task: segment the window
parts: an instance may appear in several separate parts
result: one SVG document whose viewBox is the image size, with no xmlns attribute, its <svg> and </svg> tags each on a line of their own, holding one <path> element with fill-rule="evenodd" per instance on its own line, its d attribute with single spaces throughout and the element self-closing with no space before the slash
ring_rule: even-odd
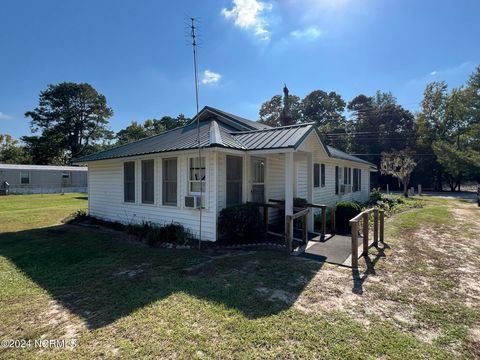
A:
<svg viewBox="0 0 480 360">
<path fill-rule="evenodd" d="M 135 162 L 125 162 L 124 165 L 124 202 L 135 202 Z"/>
<path fill-rule="evenodd" d="M 150 160 L 143 160 L 141 164 L 142 168 L 142 203 L 150 204 L 154 204 L 154 159 Z"/>
<path fill-rule="evenodd" d="M 321 164 L 321 187 L 325 187 L 325 164 Z"/>
<path fill-rule="evenodd" d="M 205 186 L 204 188 L 206 174 L 205 169 L 205 157 L 197 157 L 193 158 L 190 158 L 189 177 L 189 190 L 190 194 L 199 194 L 205 190 Z"/>
<path fill-rule="evenodd" d="M 27 185 L 30 184 L 30 172 L 26 171 L 21 171 L 20 174 L 20 181 L 23 186 L 23 184 Z"/>
<path fill-rule="evenodd" d="M 361 178 L 362 177 L 361 173 L 361 169 L 358 169 L 358 191 L 362 191 L 362 187 Z"/>
<path fill-rule="evenodd" d="M 348 184 L 348 169 L 346 166 L 343 170 L 344 174 L 343 175 L 343 182 L 345 185 Z"/>
<path fill-rule="evenodd" d="M 70 177 L 70 172 L 62 172 L 62 179 L 69 179 Z"/>
<path fill-rule="evenodd" d="M 361 169 L 353 169 L 353 191 L 361 191 Z"/>
<path fill-rule="evenodd" d="M 353 187 L 352 191 L 355 192 L 359 189 L 357 189 L 358 187 L 358 169 L 353 169 Z"/>
<path fill-rule="evenodd" d="M 340 171 L 338 166 L 336 166 L 335 169 L 335 194 L 339 194 L 339 179 Z"/>
<path fill-rule="evenodd" d="M 320 164 L 314 164 L 314 187 L 320 187 Z"/>
<path fill-rule="evenodd" d="M 177 206 L 177 161 L 176 157 L 171 159 L 164 159 L 163 162 L 163 204 L 166 205 Z"/>
<path fill-rule="evenodd" d="M 242 203 L 242 193 L 243 159 L 240 157 L 231 156 L 227 156 L 226 159 L 226 205 L 229 206 L 240 204 Z"/>
</svg>

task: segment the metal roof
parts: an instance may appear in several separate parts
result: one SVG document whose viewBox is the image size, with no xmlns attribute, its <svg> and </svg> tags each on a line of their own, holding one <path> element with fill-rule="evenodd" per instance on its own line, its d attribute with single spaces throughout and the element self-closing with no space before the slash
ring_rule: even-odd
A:
<svg viewBox="0 0 480 360">
<path fill-rule="evenodd" d="M 41 165 L 32 165 L 12 164 L 0 164 L 0 170 L 45 170 L 68 171 L 88 171 L 88 167 L 74 166 L 63 166 Z"/>
<path fill-rule="evenodd" d="M 238 117 L 214 108 L 206 107 L 199 113 L 199 131 L 195 119 L 184 127 L 180 127 L 161 134 L 123 145 L 76 159 L 74 162 L 79 163 L 157 153 L 194 149 L 198 148 L 197 133 L 199 133 L 200 146 L 204 148 L 211 147 L 222 147 L 246 151 L 253 150 L 261 150 L 295 148 L 299 146 L 310 132 L 314 131 L 318 133 L 313 123 L 308 123 L 274 128 Z M 366 161 L 331 147 L 327 145 L 326 150 L 329 155 L 335 158 L 374 165 Z"/>
<path fill-rule="evenodd" d="M 358 162 L 362 163 L 367 164 L 376 168 L 374 164 L 362 159 L 344 152 L 340 150 L 327 145 L 327 147 L 332 157 L 344 160 L 350 160 L 348 161 Z"/>
<path fill-rule="evenodd" d="M 297 125 L 265 129 L 253 131 L 241 132 L 233 133 L 234 137 L 244 145 L 246 149 L 251 150 L 270 149 L 289 148 L 296 148 L 299 144 L 312 129 L 312 124 L 300 124 L 302 125 Z"/>
</svg>

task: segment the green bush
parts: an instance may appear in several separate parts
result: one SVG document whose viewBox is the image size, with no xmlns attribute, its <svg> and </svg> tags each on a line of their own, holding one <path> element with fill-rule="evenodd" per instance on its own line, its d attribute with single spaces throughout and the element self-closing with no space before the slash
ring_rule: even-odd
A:
<svg viewBox="0 0 480 360">
<path fill-rule="evenodd" d="M 171 222 L 173 223 L 162 226 L 150 225 L 147 229 L 145 237 L 146 243 L 153 246 L 163 243 L 168 243 L 180 245 L 184 245 L 188 242 L 189 238 L 189 232 L 180 224 Z"/>
<path fill-rule="evenodd" d="M 221 241 L 228 243 L 237 242 L 244 243 L 251 242 L 253 237 L 262 229 L 262 222 L 258 206 L 251 204 L 243 204 L 229 207 L 222 209 L 220 212 L 218 220 L 218 229 Z"/>
<path fill-rule="evenodd" d="M 362 211 L 361 205 L 356 202 L 347 201 L 343 201 L 336 204 L 336 229 L 345 231 L 349 229 L 349 220 L 353 218 Z"/>
<path fill-rule="evenodd" d="M 319 211 L 314 214 L 314 227 L 315 231 L 320 232 L 322 228 L 322 211 Z M 327 231 L 333 232 L 331 228 L 331 217 L 332 213 L 330 208 L 326 208 L 326 225 Z"/>
<path fill-rule="evenodd" d="M 78 221 L 84 221 L 88 219 L 89 218 L 88 211 L 85 209 L 77 209 L 72 215 L 73 220 Z"/>
</svg>

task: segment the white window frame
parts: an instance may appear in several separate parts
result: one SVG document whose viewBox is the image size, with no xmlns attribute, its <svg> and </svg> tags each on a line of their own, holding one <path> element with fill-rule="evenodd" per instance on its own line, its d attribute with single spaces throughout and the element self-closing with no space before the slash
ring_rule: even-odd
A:
<svg viewBox="0 0 480 360">
<path fill-rule="evenodd" d="M 200 156 L 200 163 L 199 167 L 191 167 L 191 161 L 197 161 L 199 157 L 197 156 L 193 156 L 188 158 L 187 165 L 187 177 L 188 195 L 198 195 L 205 194 L 206 192 L 207 169 L 207 161 L 206 156 Z M 191 169 L 200 169 L 200 174 L 202 169 L 204 169 L 204 178 L 199 180 L 191 180 Z M 197 183 L 203 184 L 201 187 L 202 191 L 192 191 L 192 184 Z M 202 159 L 204 163 L 202 168 Z"/>
<path fill-rule="evenodd" d="M 32 172 L 28 171 L 21 170 L 19 175 L 20 177 L 20 184 L 23 185 L 30 185 L 31 183 L 31 173 Z M 28 183 L 23 183 L 22 179 L 25 177 L 21 175 L 23 174 L 21 173 L 29 175 L 27 176 L 28 178 Z"/>
<path fill-rule="evenodd" d="M 179 183 L 179 158 L 177 157 L 169 157 L 167 158 L 162 158 L 161 161 L 161 169 L 162 173 L 161 186 L 161 193 L 162 199 L 161 204 L 162 206 L 175 207 L 179 207 L 179 203 L 182 203 L 179 199 L 180 190 Z M 165 162 L 168 161 L 172 161 L 175 160 L 176 162 L 176 181 L 175 179 L 176 186 L 176 190 L 177 194 L 176 199 L 176 204 L 172 203 L 166 202 L 166 198 L 165 194 L 166 190 L 165 185 L 165 174 L 166 176 L 165 167 Z M 169 180 L 166 182 L 169 182 L 173 183 L 173 180 Z"/>
</svg>

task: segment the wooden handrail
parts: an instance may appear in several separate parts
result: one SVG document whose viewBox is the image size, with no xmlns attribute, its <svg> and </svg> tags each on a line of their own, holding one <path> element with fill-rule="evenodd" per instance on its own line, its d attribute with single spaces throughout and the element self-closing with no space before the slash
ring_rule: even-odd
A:
<svg viewBox="0 0 480 360">
<path fill-rule="evenodd" d="M 378 247 L 379 236 L 381 242 L 384 243 L 384 211 L 377 208 L 371 208 L 363 211 L 349 221 L 351 228 L 351 237 L 352 267 L 358 267 L 358 238 L 359 222 L 363 220 L 363 251 L 361 255 L 368 256 L 368 251 L 369 225 L 368 227 L 369 219 L 369 215 L 372 211 L 374 214 L 373 239 L 373 245 Z"/>
</svg>

